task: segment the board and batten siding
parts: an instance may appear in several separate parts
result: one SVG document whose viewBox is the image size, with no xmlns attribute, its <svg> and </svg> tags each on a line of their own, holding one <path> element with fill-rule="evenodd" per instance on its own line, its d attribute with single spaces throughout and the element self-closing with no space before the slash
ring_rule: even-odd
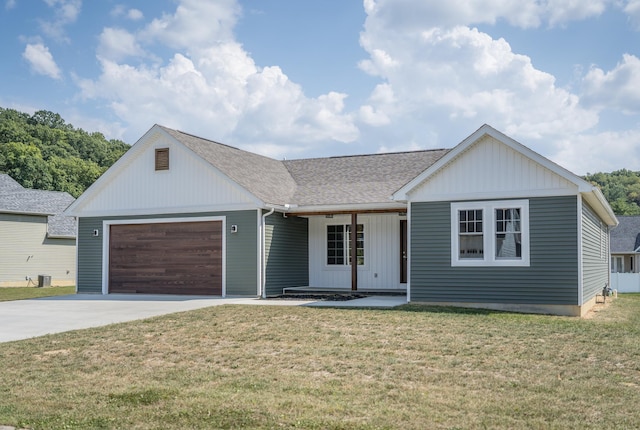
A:
<svg viewBox="0 0 640 430">
<path fill-rule="evenodd" d="M 265 223 L 265 248 L 266 292 L 267 296 L 281 295 L 284 287 L 309 286 L 308 230 L 308 219 L 299 217 L 285 217 L 280 213 L 276 212 L 267 217 Z"/>
<path fill-rule="evenodd" d="M 358 289 L 405 289 L 405 284 L 400 284 L 400 220 L 405 220 L 407 216 L 399 216 L 397 212 L 388 214 L 358 214 L 358 223 L 364 226 L 365 265 L 358 267 Z M 350 265 L 340 266 L 327 266 L 327 225 L 351 224 L 351 215 L 334 215 L 332 219 L 321 216 L 314 216 L 309 218 L 309 276 L 310 286 L 314 287 L 351 288 L 351 269 Z"/>
<path fill-rule="evenodd" d="M 8 214 L 0 214 L 0 286 L 16 286 L 37 285 L 39 275 L 51 276 L 52 285 L 73 285 L 75 281 L 76 253 L 75 238 L 47 238 L 47 216 Z M 30 284 L 26 278 L 31 278 Z"/>
<path fill-rule="evenodd" d="M 609 281 L 609 268 L 608 264 L 609 256 L 609 237 L 608 226 L 601 221 L 587 203 L 583 201 L 581 214 L 582 230 L 582 240 L 583 290 L 582 298 L 583 302 L 587 302 L 598 294 L 602 292 L 603 288 Z"/>
<path fill-rule="evenodd" d="M 410 271 L 411 300 L 417 302 L 444 302 L 473 303 L 578 305 L 578 229 L 577 196 L 529 198 L 530 240 L 530 267 L 451 267 L 451 221 L 450 202 L 420 202 L 411 204 L 411 267 Z"/>
<path fill-rule="evenodd" d="M 87 217 L 79 218 L 78 237 L 78 293 L 98 293 L 102 292 L 103 226 L 103 221 L 110 220 L 134 220 L 174 218 L 226 216 L 226 295 L 258 296 L 258 235 L 257 210 L 242 211 L 213 212 L 182 214 L 166 214 L 123 217 Z M 230 233 L 230 225 L 237 225 L 238 229 L 237 233 Z M 92 236 L 95 228 L 101 233 L 98 237 Z"/>
<path fill-rule="evenodd" d="M 172 213 L 181 212 L 192 213 L 225 211 L 230 209 L 241 210 L 252 208 L 256 205 L 255 198 L 205 161 L 182 145 L 175 142 L 162 133 L 156 133 L 151 136 L 148 145 L 135 145 L 129 151 L 112 169 L 117 170 L 117 175 L 112 175 L 107 182 L 98 181 L 91 188 L 91 197 L 83 200 L 76 209 L 85 216 L 99 216 Z M 155 171 L 155 148 L 169 148 L 169 170 Z"/>
</svg>

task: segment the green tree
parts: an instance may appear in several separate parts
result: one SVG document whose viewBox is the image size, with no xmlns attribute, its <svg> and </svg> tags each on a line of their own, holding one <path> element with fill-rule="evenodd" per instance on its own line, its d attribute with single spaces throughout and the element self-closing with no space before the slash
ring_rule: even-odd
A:
<svg viewBox="0 0 640 430">
<path fill-rule="evenodd" d="M 52 189 L 52 178 L 50 174 L 48 165 L 42 157 L 41 152 L 36 146 L 17 142 L 0 144 L 0 171 L 8 174 L 22 185 L 28 188 L 43 189 Z"/>
<path fill-rule="evenodd" d="M 77 198 L 87 188 L 97 180 L 104 170 L 94 162 L 90 160 L 85 160 L 75 157 L 64 158 L 58 157 L 52 157 L 49 162 L 49 166 L 52 178 L 53 185 L 56 190 L 65 191 Z"/>
<path fill-rule="evenodd" d="M 81 129 L 76 129 L 65 121 L 59 114 L 44 110 L 38 111 L 31 115 L 12 109 L 0 108 L 0 173 L 8 173 L 22 185 L 29 188 L 52 189 L 68 192 L 75 196 L 79 195 L 128 150 L 129 146 L 120 140 L 107 140 L 100 132 L 89 133 Z"/>
</svg>

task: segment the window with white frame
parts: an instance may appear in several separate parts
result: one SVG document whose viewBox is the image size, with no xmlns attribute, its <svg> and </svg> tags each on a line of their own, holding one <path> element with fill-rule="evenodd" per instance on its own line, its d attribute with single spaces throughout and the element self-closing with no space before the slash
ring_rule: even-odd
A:
<svg viewBox="0 0 640 430">
<path fill-rule="evenodd" d="M 504 201 L 464 202 L 451 204 L 451 266 L 529 266 L 529 205 L 527 200 L 508 200 Z"/>
<path fill-rule="evenodd" d="M 351 265 L 351 225 L 327 225 L 327 265 Z M 357 224 L 356 239 L 356 256 L 358 265 L 364 265 L 365 260 L 364 247 L 364 224 Z"/>
</svg>

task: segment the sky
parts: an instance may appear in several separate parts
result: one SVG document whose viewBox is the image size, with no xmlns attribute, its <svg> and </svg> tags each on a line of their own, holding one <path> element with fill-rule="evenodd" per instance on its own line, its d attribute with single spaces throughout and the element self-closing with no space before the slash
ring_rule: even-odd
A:
<svg viewBox="0 0 640 430">
<path fill-rule="evenodd" d="M 0 0 L 0 106 L 30 113 L 40 110 L 57 112 L 71 125 L 133 144 L 155 123 L 279 159 L 290 159 L 453 147 L 486 123 L 578 175 L 624 169 L 640 171 L 640 0 L 339 0 L 99 0 Z"/>
</svg>

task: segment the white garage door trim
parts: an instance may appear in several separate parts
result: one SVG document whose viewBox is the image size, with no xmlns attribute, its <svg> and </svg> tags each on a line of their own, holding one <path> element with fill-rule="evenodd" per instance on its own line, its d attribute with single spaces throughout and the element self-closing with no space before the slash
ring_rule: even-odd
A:
<svg viewBox="0 0 640 430">
<path fill-rule="evenodd" d="M 222 297 L 226 296 L 226 216 L 212 216 L 210 217 L 190 217 L 168 218 L 136 219 L 106 220 L 103 221 L 102 237 L 102 243 L 103 249 L 102 256 L 102 294 L 107 296 L 109 283 L 109 249 L 110 225 L 135 224 L 172 223 L 195 222 L 222 221 Z"/>
</svg>

